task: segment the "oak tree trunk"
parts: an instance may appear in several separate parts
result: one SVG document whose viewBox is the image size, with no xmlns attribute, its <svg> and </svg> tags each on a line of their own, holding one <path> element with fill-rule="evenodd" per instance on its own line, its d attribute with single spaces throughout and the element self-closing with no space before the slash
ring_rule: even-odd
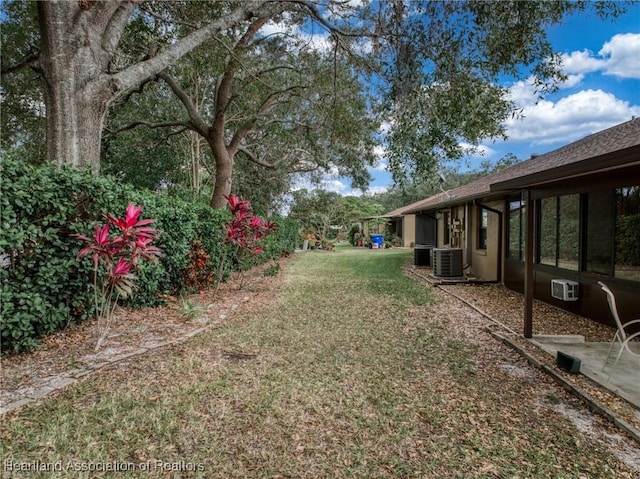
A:
<svg viewBox="0 0 640 479">
<path fill-rule="evenodd" d="M 95 41 L 90 38 L 83 40 L 73 28 L 72 20 L 76 5 L 71 2 L 40 2 L 38 6 L 41 36 L 40 72 L 43 79 L 47 130 L 46 159 L 59 165 L 70 164 L 76 167 L 87 167 L 97 172 L 100 167 L 100 142 L 102 129 L 109 102 L 113 94 L 109 89 L 109 83 L 101 72 L 100 55 L 96 55 Z"/>
<path fill-rule="evenodd" d="M 78 1 L 62 0 L 38 1 L 38 16 L 41 44 L 37 67 L 44 84 L 47 134 L 46 159 L 59 165 L 68 164 L 78 167 L 90 167 L 94 172 L 99 172 L 102 128 L 110 103 L 120 95 L 157 74 L 222 31 L 237 25 L 257 15 L 269 15 L 286 10 L 289 5 L 265 0 L 247 0 L 239 3 L 236 8 L 175 42 L 151 58 L 131 65 L 121 71 L 111 72 L 111 64 L 127 24 L 137 4 L 129 0 Z M 229 184 L 222 192 L 230 192 L 230 175 Z M 224 172 L 230 165 L 220 164 Z"/>
<path fill-rule="evenodd" d="M 234 156 L 228 151 L 223 138 L 213 138 L 209 137 L 208 141 L 215 159 L 216 167 L 216 175 L 215 184 L 210 203 L 211 208 L 217 209 L 226 207 L 227 201 L 225 197 L 231 194 L 232 179 L 234 160 Z"/>
</svg>

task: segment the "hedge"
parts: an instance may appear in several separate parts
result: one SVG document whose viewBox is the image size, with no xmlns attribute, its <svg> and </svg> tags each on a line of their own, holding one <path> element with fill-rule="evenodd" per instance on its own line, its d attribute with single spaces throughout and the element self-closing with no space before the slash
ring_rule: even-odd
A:
<svg viewBox="0 0 640 479">
<path fill-rule="evenodd" d="M 96 223 L 102 223 L 106 212 L 121 216 L 129 202 L 143 205 L 142 218 L 156 218 L 155 226 L 161 230 L 157 245 L 164 253 L 159 263 L 142 265 L 137 272 L 139 288 L 126 305 L 137 308 L 162 304 L 166 296 L 184 293 L 192 286 L 186 280 L 190 259 L 189 254 L 194 244 L 200 244 L 209 258 L 209 267 L 213 273 L 221 260 L 232 254 L 223 242 L 223 226 L 229 217 L 228 211 L 211 209 L 206 205 L 190 203 L 161 194 L 137 190 L 120 182 L 115 177 L 99 176 L 65 167 L 59 168 L 50 165 L 34 167 L 8 156 L 0 158 L 0 259 L 1 345 L 3 351 L 25 351 L 37 346 L 39 338 L 71 323 L 93 317 L 94 311 L 90 261 L 76 261 L 81 243 L 69 235 L 74 233 L 91 234 Z M 283 251 L 293 251 L 297 240 L 297 226 L 286 219 L 275 236 L 269 238 L 265 253 L 259 260 L 266 261 L 280 256 Z"/>
</svg>

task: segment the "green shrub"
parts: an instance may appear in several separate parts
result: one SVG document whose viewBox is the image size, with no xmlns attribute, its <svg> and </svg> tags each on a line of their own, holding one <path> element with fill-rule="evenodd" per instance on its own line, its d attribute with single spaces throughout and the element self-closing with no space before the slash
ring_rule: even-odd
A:
<svg viewBox="0 0 640 479">
<path fill-rule="evenodd" d="M 75 259 L 79 247 L 69 234 L 90 231 L 94 221 L 108 202 L 120 199 L 113 180 L 91 176 L 85 173 L 65 168 L 57 169 L 49 166 L 35 168 L 11 158 L 0 158 L 1 220 L 0 249 L 5 265 L 0 271 L 2 307 L 1 336 L 3 350 L 24 351 L 34 346 L 38 338 L 75 319 L 84 319 L 93 315 L 91 296 L 92 292 L 87 280 L 90 274 L 90 265 L 78 263 Z"/>
<path fill-rule="evenodd" d="M 360 241 L 361 237 L 361 234 L 359 225 L 352 225 L 348 233 L 348 239 L 349 243 L 353 246 L 356 246 L 359 239 Z"/>
<path fill-rule="evenodd" d="M 69 235 L 76 233 L 91 235 L 95 224 L 102 221 L 105 212 L 120 214 L 130 202 L 143 205 L 143 217 L 156 219 L 156 227 L 162 231 L 156 245 L 165 253 L 158 264 L 143 264 L 137 273 L 137 291 L 125 304 L 132 307 L 142 307 L 162 304 L 167 294 L 181 294 L 185 288 L 185 276 L 189 261 L 189 252 L 194 241 L 200 240 L 211 259 L 211 268 L 216 268 L 221 258 L 230 253 L 221 240 L 222 226 L 228 217 L 227 211 L 215 211 L 205 205 L 195 204 L 146 191 L 137 191 L 111 177 L 99 176 L 69 168 L 59 168 L 49 165 L 36 168 L 4 155 L 0 160 L 0 261 L 0 297 L 2 308 L 0 327 L 2 351 L 25 351 L 36 346 L 39 338 L 72 322 L 94 317 L 91 262 L 80 262 L 75 259 L 82 243 Z"/>
<path fill-rule="evenodd" d="M 138 308 L 163 304 L 166 295 L 179 295 L 187 291 L 191 249 L 195 243 L 201 244 L 209 260 L 207 276 L 215 279 L 222 263 L 222 280 L 229 276 L 233 263 L 233 248 L 223 242 L 223 227 L 230 217 L 228 210 L 212 210 L 209 206 L 142 190 L 135 190 L 112 177 L 95 175 L 70 168 L 57 168 L 51 165 L 34 167 L 7 155 L 0 159 L 0 298 L 2 309 L 0 328 L 2 351 L 24 351 L 37 346 L 39 338 L 67 324 L 94 316 L 91 261 L 77 261 L 77 254 L 82 244 L 70 235 L 76 233 L 91 235 L 96 224 L 102 222 L 104 213 L 121 214 L 130 202 L 143 205 L 142 217 L 156 219 L 155 227 L 161 231 L 155 244 L 164 253 L 159 262 L 154 264 L 145 263 L 138 268 L 135 294 L 123 304 Z M 299 226 L 295 221 L 278 218 L 278 231 L 265 240 L 265 252 L 255 258 L 259 264 L 294 251 L 299 237 Z"/>
<path fill-rule="evenodd" d="M 223 230 L 224 226 L 231 217 L 230 211 L 223 209 L 212 210 L 208 205 L 202 204 L 195 204 L 194 207 L 197 217 L 197 221 L 196 230 L 205 251 L 207 251 L 210 257 L 210 266 L 215 280 L 219 273 L 221 276 L 220 280 L 225 281 L 231 273 L 232 263 L 230 259 L 234 249 L 228 244 L 224 242 L 224 234 Z M 219 270 L 220 265 L 223 269 Z"/>
<path fill-rule="evenodd" d="M 267 236 L 262 243 L 265 250 L 258 258 L 260 263 L 264 263 L 268 261 L 277 259 L 290 254 L 294 252 L 299 243 L 300 233 L 300 226 L 298 222 L 294 220 L 286 218 L 273 218 L 272 221 L 278 225 L 276 231 Z"/>
</svg>

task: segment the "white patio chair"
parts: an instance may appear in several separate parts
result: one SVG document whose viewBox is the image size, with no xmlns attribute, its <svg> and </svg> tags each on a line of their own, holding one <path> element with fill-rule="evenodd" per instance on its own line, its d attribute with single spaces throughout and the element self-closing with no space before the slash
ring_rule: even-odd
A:
<svg viewBox="0 0 640 479">
<path fill-rule="evenodd" d="M 640 354 L 633 351 L 630 347 L 629 343 L 637 337 L 640 337 L 640 331 L 630 334 L 627 331 L 629 327 L 634 324 L 640 324 L 640 319 L 632 320 L 623 324 L 618 313 L 615 296 L 611 290 L 602 281 L 597 283 L 606 294 L 610 309 L 617 326 L 617 330 L 611 343 L 603 368 L 604 371 L 614 346 L 619 340 L 620 344 L 620 348 L 612 368 L 613 369 L 620 358 L 625 349 L 631 354 L 638 356 L 640 356 Z"/>
</svg>

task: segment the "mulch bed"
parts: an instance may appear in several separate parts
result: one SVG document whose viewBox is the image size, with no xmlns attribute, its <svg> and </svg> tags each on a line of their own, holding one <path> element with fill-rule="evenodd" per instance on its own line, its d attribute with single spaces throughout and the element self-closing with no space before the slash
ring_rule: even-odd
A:
<svg viewBox="0 0 640 479">
<path fill-rule="evenodd" d="M 508 338 L 537 360 L 552 368 L 557 369 L 555 358 L 526 340 L 522 336 L 524 327 L 523 314 L 524 306 L 523 295 L 508 289 L 501 284 L 476 284 L 460 283 L 458 284 L 441 284 L 437 286 L 444 291 L 455 295 L 472 304 L 480 310 L 516 334 L 510 334 Z M 540 335 L 583 335 L 586 342 L 610 342 L 615 332 L 613 328 L 555 307 L 539 301 L 534 301 L 534 312 L 533 333 Z M 558 369 L 558 373 L 575 387 L 587 394 L 618 415 L 636 429 L 640 431 L 640 412 L 636 407 L 607 389 L 581 374 L 571 374 L 563 372 Z M 427 277 L 431 272 L 430 268 L 411 266 L 407 269 L 420 276 Z M 491 328 L 499 332 L 500 328 L 491 323 Z M 503 334 L 509 330 L 503 329 Z"/>
</svg>

